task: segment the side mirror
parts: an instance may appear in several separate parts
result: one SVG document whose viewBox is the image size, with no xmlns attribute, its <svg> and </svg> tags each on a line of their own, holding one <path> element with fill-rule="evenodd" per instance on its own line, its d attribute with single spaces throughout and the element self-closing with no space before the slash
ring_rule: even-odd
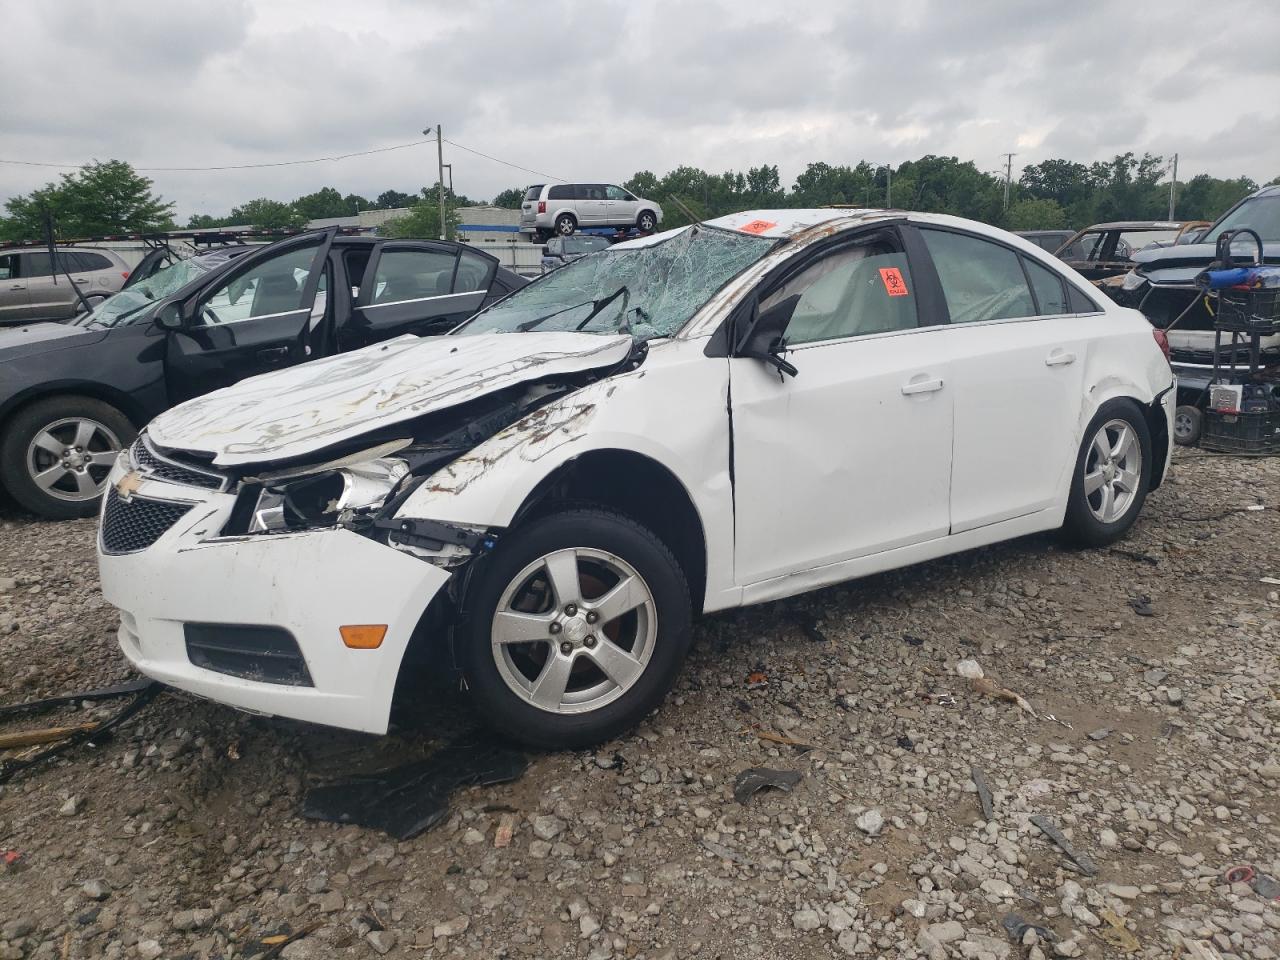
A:
<svg viewBox="0 0 1280 960">
<path fill-rule="evenodd" d="M 782 336 L 801 299 L 801 294 L 795 294 L 778 302 L 763 312 L 759 312 L 757 304 L 752 305 L 748 327 L 736 351 L 738 355 L 761 360 L 773 366 L 781 373 L 794 377 L 798 375 L 798 369 L 782 357 Z"/>
<path fill-rule="evenodd" d="M 158 311 L 154 319 L 157 326 L 164 330 L 173 331 L 184 329 L 185 322 L 180 303 L 170 302 L 163 305 Z"/>
</svg>

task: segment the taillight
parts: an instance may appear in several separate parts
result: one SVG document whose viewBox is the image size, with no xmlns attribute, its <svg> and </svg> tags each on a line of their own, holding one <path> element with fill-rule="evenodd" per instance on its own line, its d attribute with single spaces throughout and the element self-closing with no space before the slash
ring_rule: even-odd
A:
<svg viewBox="0 0 1280 960">
<path fill-rule="evenodd" d="M 128 279 L 130 275 L 130 271 L 125 271 L 121 273 L 121 275 L 124 280 Z"/>
<path fill-rule="evenodd" d="M 1152 331 L 1155 341 L 1161 350 L 1167 362 L 1170 362 L 1170 347 L 1167 334 L 1164 330 L 1153 327 Z"/>
<path fill-rule="evenodd" d="M 538 201 L 538 207 L 537 211 L 540 215 L 546 213 L 546 201 Z"/>
</svg>

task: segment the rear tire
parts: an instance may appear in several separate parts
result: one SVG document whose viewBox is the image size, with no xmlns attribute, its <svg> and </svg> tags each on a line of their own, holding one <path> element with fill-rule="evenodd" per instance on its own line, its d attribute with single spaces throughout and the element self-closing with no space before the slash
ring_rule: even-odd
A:
<svg viewBox="0 0 1280 960">
<path fill-rule="evenodd" d="M 97 511 L 106 478 L 116 457 L 137 435 L 132 423 L 116 408 L 100 400 L 81 396 L 58 396 L 39 400 L 17 413 L 8 423 L 0 440 L 0 481 L 17 502 L 32 512 L 54 521 L 93 516 Z"/>
<path fill-rule="evenodd" d="M 575 218 L 570 214 L 565 213 L 558 216 L 555 221 L 555 233 L 561 236 L 570 236 L 577 230 L 577 224 Z"/>
<path fill-rule="evenodd" d="M 575 507 L 537 519 L 507 535 L 477 570 L 467 595 L 468 618 L 458 627 L 459 658 L 480 715 L 499 733 L 538 748 L 575 749 L 593 745 L 628 731 L 661 702 L 673 684 L 691 641 L 691 605 L 685 575 L 669 549 L 650 531 L 621 514 L 601 509 Z"/>
<path fill-rule="evenodd" d="M 1062 531 L 1068 540 L 1084 546 L 1105 546 L 1121 538 L 1137 520 L 1149 488 L 1153 457 L 1149 428 L 1140 407 L 1131 399 L 1119 398 L 1104 403 L 1088 426 L 1074 467 L 1068 504 Z"/>
<path fill-rule="evenodd" d="M 1190 405 L 1179 405 L 1175 411 L 1173 435 L 1175 443 L 1182 446 L 1194 446 L 1198 444 L 1203 431 L 1203 413 L 1198 407 Z"/>
</svg>

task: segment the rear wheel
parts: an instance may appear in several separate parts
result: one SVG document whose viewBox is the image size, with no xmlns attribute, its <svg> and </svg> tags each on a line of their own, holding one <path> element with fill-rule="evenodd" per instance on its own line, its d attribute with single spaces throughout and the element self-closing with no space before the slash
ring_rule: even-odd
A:
<svg viewBox="0 0 1280 960">
<path fill-rule="evenodd" d="M 1063 529 L 1068 538 L 1083 545 L 1102 546 L 1118 540 L 1135 522 L 1146 496 L 1150 481 L 1152 457 L 1150 434 L 1145 418 L 1136 403 L 1127 399 L 1116 399 L 1104 403 L 1087 428 L 1077 460 Z"/>
<path fill-rule="evenodd" d="M 654 534 L 624 516 L 604 510 L 574 508 L 539 519 L 511 533 L 484 563 L 468 593 L 470 616 L 461 629 L 461 659 L 472 693 L 485 720 L 504 735 L 538 747 L 556 749 L 584 747 L 611 738 L 634 726 L 661 701 L 673 684 L 688 647 L 691 633 L 691 608 L 685 577 L 673 555 Z"/>
<path fill-rule="evenodd" d="M 127 416 L 105 402 L 88 397 L 64 396 L 41 400 L 20 411 L 9 423 L 0 442 L 0 478 L 11 495 L 24 507 L 44 517 L 57 520 L 91 516 L 95 513 L 107 476 L 120 451 L 137 435 Z"/>
<path fill-rule="evenodd" d="M 573 234 L 577 227 L 576 221 L 571 214 L 565 213 L 558 216 L 555 221 L 555 232 L 562 236 L 569 236 Z"/>
<path fill-rule="evenodd" d="M 1174 424 L 1174 439 L 1177 444 L 1184 446 L 1193 446 L 1198 443 L 1202 433 L 1203 425 L 1203 413 L 1199 408 L 1191 405 L 1180 405 L 1175 409 Z"/>
</svg>

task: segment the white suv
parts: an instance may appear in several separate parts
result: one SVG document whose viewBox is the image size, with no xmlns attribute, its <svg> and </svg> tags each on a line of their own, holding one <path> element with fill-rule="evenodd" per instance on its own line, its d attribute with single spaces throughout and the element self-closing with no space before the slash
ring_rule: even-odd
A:
<svg viewBox="0 0 1280 960">
<path fill-rule="evenodd" d="M 581 183 L 577 184 L 533 185 L 527 189 L 521 210 L 520 231 L 533 235 L 540 243 L 552 234 L 571 235 L 580 227 L 635 227 L 644 233 L 653 232 L 662 220 L 661 206 L 654 201 L 636 196 L 619 186 L 609 184 Z"/>
</svg>

